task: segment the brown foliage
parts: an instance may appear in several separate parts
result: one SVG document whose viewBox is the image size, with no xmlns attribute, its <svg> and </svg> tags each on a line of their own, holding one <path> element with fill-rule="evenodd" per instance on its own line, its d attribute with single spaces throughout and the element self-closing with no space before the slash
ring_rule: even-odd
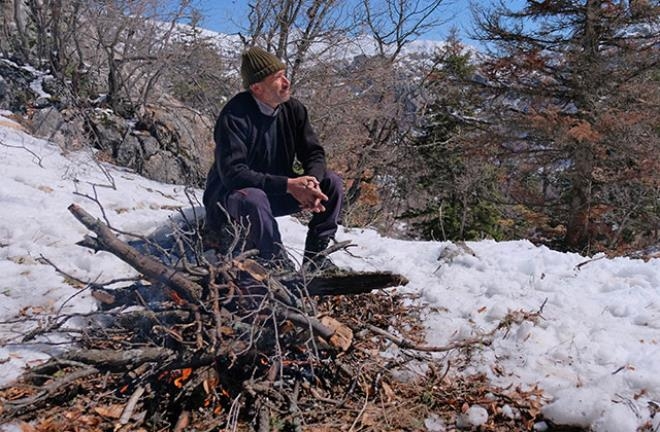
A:
<svg viewBox="0 0 660 432">
<path fill-rule="evenodd" d="M 659 178 L 658 92 L 657 88 L 658 34 L 623 31 L 637 24 L 654 25 L 648 16 L 628 11 L 624 2 L 532 2 L 518 11 L 505 5 L 481 12 L 479 33 L 484 39 L 500 43 L 501 51 L 485 65 L 494 93 L 494 111 L 490 113 L 491 124 L 486 133 L 506 150 L 492 156 L 510 172 L 507 196 L 513 201 L 546 213 L 555 225 L 567 226 L 563 247 L 584 251 L 618 247 L 625 241 L 634 241 L 638 247 L 657 242 L 658 236 L 648 226 L 658 227 L 658 207 L 653 203 Z M 539 19 L 540 27 L 518 26 L 526 19 Z M 559 22 L 571 22 L 571 32 L 560 26 Z M 642 7 L 638 4 L 629 4 L 630 9 Z"/>
<path fill-rule="evenodd" d="M 597 142 L 602 138 L 601 134 L 597 131 L 587 122 L 583 120 L 577 120 L 573 126 L 567 131 L 567 135 L 572 139 L 580 143 L 587 143 L 592 144 Z"/>
</svg>

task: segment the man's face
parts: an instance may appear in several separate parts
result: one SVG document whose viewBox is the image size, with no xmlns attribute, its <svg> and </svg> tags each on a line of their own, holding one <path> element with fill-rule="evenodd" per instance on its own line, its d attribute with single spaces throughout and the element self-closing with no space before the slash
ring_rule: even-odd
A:
<svg viewBox="0 0 660 432">
<path fill-rule="evenodd" d="M 261 81 L 254 84 L 251 88 L 253 92 L 260 100 L 275 109 L 280 104 L 289 100 L 290 96 L 290 82 L 286 76 L 285 70 L 281 70 L 270 75 Z"/>
</svg>

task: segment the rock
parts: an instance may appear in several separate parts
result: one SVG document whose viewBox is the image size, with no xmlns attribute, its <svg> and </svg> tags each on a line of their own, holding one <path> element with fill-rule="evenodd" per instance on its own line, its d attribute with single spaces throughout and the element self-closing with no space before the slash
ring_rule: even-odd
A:
<svg viewBox="0 0 660 432">
<path fill-rule="evenodd" d="M 94 145 L 105 153 L 116 164 L 132 169 L 139 174 L 154 180 L 167 183 L 201 185 L 204 181 L 213 157 L 212 123 L 209 119 L 171 98 L 161 97 L 158 103 L 163 105 L 147 105 L 141 113 L 139 122 L 128 120 L 108 110 L 96 110 L 89 117 L 90 138 L 94 140 Z"/>
<path fill-rule="evenodd" d="M 30 87 L 31 82 L 37 77 L 34 74 L 10 61 L 4 59 L 0 59 L 0 109 L 8 110 L 15 113 L 25 114 L 37 96 Z"/>
<path fill-rule="evenodd" d="M 116 146 L 114 150 L 114 156 L 117 163 L 122 166 L 131 167 L 138 172 L 142 172 L 144 164 L 144 153 L 141 142 L 139 140 L 135 135 L 129 133 L 125 135 L 121 141 Z"/>
<path fill-rule="evenodd" d="M 127 136 L 128 126 L 127 121 L 111 112 L 106 110 L 97 110 L 90 117 L 90 125 L 92 129 L 91 137 L 94 146 L 116 158 L 118 152 L 123 143 L 125 134 Z"/>
<path fill-rule="evenodd" d="M 58 142 L 54 138 L 56 134 L 59 134 L 61 140 L 63 136 L 61 130 L 64 124 L 64 118 L 60 112 L 55 107 L 50 107 L 36 110 L 35 111 L 31 119 L 31 126 L 32 132 L 35 136 L 55 141 Z"/>
<path fill-rule="evenodd" d="M 147 159 L 153 156 L 158 153 L 159 149 L 159 143 L 157 139 L 145 131 L 134 131 L 133 134 L 140 142 L 144 158 Z"/>
<path fill-rule="evenodd" d="M 150 132 L 150 135 L 158 141 L 161 152 L 166 151 L 170 154 L 163 154 L 177 159 L 180 179 L 174 182 L 179 183 L 202 185 L 213 159 L 214 143 L 212 138 L 213 126 L 212 120 L 169 96 L 164 95 L 154 104 L 147 104 L 141 116 L 141 127 Z M 163 159 L 161 155 L 159 162 L 151 161 L 149 164 L 145 163 L 145 176 L 159 175 L 151 169 L 147 172 L 147 165 L 152 166 L 160 164 L 167 164 L 172 170 L 173 166 Z"/>
<path fill-rule="evenodd" d="M 6 96 L 8 92 L 8 85 L 5 79 L 0 75 L 0 100 L 1 100 L 6 97 Z"/>
<path fill-rule="evenodd" d="M 142 174 L 147 177 L 160 182 L 174 184 L 185 184 L 186 173 L 180 163 L 180 159 L 168 151 L 161 151 L 145 161 Z"/>
<path fill-rule="evenodd" d="M 51 75 L 46 75 L 41 82 L 42 91 L 50 95 L 48 102 L 58 107 L 72 106 L 76 104 L 70 88 L 64 83 L 61 80 L 57 79 Z"/>
<path fill-rule="evenodd" d="M 33 103 L 33 107 L 37 109 L 42 109 L 47 107 L 51 107 L 52 103 L 49 97 L 41 96 L 40 95 Z"/>
<path fill-rule="evenodd" d="M 51 107 L 35 110 L 30 120 L 30 127 L 31 131 L 35 136 L 50 140 L 65 149 L 74 150 L 80 149 L 86 140 L 84 137 L 84 129 L 82 116 L 75 111 L 68 110 L 60 111 L 55 106 L 49 106 Z"/>
</svg>

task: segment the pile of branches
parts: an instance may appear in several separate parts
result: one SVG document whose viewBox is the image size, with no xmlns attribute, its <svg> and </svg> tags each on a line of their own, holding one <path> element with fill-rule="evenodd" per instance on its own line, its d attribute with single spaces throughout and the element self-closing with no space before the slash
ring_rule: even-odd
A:
<svg viewBox="0 0 660 432">
<path fill-rule="evenodd" d="M 40 324 L 22 338 L 24 342 L 61 333 L 74 338 L 71 349 L 27 370 L 17 382 L 0 391 L 0 423 L 22 421 L 24 431 L 246 431 L 424 430 L 424 420 L 433 415 L 452 423 L 472 404 L 487 402 L 492 415 L 484 430 L 530 430 L 539 414 L 541 393 L 493 389 L 483 380 L 451 381 L 448 361 L 442 373 L 429 352 L 471 348 L 489 342 L 490 335 L 441 347 L 422 346 L 423 331 L 403 295 L 381 291 L 367 295 L 358 292 L 407 283 L 402 276 L 387 274 L 353 274 L 317 275 L 310 269 L 293 273 L 269 270 L 253 259 L 249 250 L 231 258 L 200 248 L 191 261 L 182 253 L 169 265 L 119 239 L 115 230 L 74 204 L 68 210 L 97 236 L 86 236 L 80 245 L 110 252 L 135 267 L 142 276 L 125 288 L 88 283 L 100 309 L 87 314 L 59 315 Z M 393 371 L 403 370 L 410 361 L 429 366 L 413 379 L 398 379 Z M 188 251 L 192 250 L 181 242 L 203 240 L 197 231 L 176 238 L 176 243 Z M 404 349 L 405 355 L 379 356 L 386 346 Z M 516 411 L 518 417 L 505 417 L 500 409 L 505 405 Z M 390 330 L 397 322 L 408 329 L 395 335 Z M 343 288 L 335 291 L 353 296 L 331 295 L 333 282 Z M 527 314 L 511 320 L 535 319 Z"/>
</svg>

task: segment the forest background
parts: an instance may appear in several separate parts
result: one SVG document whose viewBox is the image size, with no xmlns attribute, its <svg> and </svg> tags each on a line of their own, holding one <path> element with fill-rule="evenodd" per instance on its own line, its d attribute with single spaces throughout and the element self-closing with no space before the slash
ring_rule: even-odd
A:
<svg viewBox="0 0 660 432">
<path fill-rule="evenodd" d="M 347 226 L 371 226 L 390 236 L 446 240 L 505 239 L 526 238 L 564 251 L 621 253 L 657 244 L 660 227 L 660 67 L 660 4 L 648 0 L 626 1 L 584 0 L 473 3 L 469 46 L 455 29 L 432 53 L 408 49 L 420 36 L 455 23 L 447 0 L 257 0 L 249 2 L 235 35 L 213 34 L 199 25 L 207 21 L 202 4 L 190 1 L 122 0 L 99 1 L 17 0 L 1 2 L 0 43 L 0 108 L 11 111 L 36 134 L 57 142 L 64 149 L 93 148 L 98 159 L 112 162 L 159 181 L 202 187 L 213 154 L 212 122 L 228 99 L 239 90 L 238 53 L 255 43 L 272 51 L 286 62 L 295 95 L 308 106 L 312 121 L 329 154 L 329 165 L 344 177 L 347 194 L 342 223 Z"/>
</svg>

